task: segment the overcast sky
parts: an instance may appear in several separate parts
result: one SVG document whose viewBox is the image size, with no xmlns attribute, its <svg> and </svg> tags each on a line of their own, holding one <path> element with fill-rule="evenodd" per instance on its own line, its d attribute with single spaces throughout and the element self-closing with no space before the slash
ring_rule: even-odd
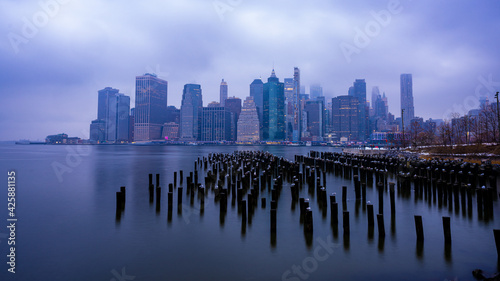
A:
<svg viewBox="0 0 500 281">
<path fill-rule="evenodd" d="M 107 86 L 119 89 L 124 94 L 131 96 L 131 108 L 135 102 L 135 76 L 151 72 L 168 81 L 168 104 L 180 107 L 183 85 L 187 83 L 201 83 L 204 105 L 219 98 L 219 85 L 223 77 L 229 84 L 229 96 L 244 98 L 249 95 L 249 84 L 256 78 L 267 80 L 274 65 L 279 80 L 293 76 L 293 66 L 301 69 L 301 83 L 308 89 L 312 83 L 321 83 L 327 99 L 346 94 L 355 79 L 366 79 L 368 101 L 374 85 L 388 96 L 390 111 L 398 117 L 400 113 L 399 77 L 401 73 L 413 73 L 415 115 L 426 118 L 444 119 L 452 112 L 462 113 L 477 106 L 479 95 L 488 96 L 491 102 L 495 91 L 500 90 L 500 0 L 391 1 L 275 0 L 200 0 L 154 1 L 40 0 L 33 1 L 1 0 L 0 5 L 0 90 L 2 109 L 0 113 L 0 140 L 44 139 L 46 135 L 65 132 L 72 136 L 88 138 L 89 123 L 97 116 L 97 91 Z"/>
</svg>

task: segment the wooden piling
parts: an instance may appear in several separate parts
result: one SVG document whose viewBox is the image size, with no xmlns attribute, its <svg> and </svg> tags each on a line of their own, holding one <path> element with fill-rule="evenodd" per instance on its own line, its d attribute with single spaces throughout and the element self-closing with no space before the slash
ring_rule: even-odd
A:
<svg viewBox="0 0 500 281">
<path fill-rule="evenodd" d="M 424 240 L 424 234 L 423 227 L 422 216 L 415 215 L 414 217 L 416 230 L 417 240 L 418 241 L 423 242 Z"/>
<path fill-rule="evenodd" d="M 344 211 L 343 214 L 343 224 L 344 236 L 348 236 L 350 233 L 349 215 L 349 213 L 348 211 Z"/>
<path fill-rule="evenodd" d="M 372 228 L 374 227 L 374 217 L 373 204 L 369 203 L 368 205 L 367 203 L 368 220 L 368 226 Z"/>
<path fill-rule="evenodd" d="M 496 245 L 497 252 L 499 261 L 500 261 L 500 229 L 495 229 L 493 230 L 494 234 L 494 237 Z"/>
<path fill-rule="evenodd" d="M 445 242 L 447 244 L 451 243 L 451 234 L 450 221 L 450 217 L 446 217 L 444 216 L 442 217 L 443 223 L 443 227 Z"/>
<path fill-rule="evenodd" d="M 383 238 L 385 237 L 385 233 L 384 218 L 382 214 L 377 214 L 378 229 L 379 233 L 379 238 Z"/>
</svg>

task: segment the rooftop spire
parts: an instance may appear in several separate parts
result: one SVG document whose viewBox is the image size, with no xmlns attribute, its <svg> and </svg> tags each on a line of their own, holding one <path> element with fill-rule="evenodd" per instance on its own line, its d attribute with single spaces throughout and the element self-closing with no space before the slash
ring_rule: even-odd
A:
<svg viewBox="0 0 500 281">
<path fill-rule="evenodd" d="M 274 68 L 272 70 L 271 77 L 276 78 L 276 76 Z"/>
</svg>

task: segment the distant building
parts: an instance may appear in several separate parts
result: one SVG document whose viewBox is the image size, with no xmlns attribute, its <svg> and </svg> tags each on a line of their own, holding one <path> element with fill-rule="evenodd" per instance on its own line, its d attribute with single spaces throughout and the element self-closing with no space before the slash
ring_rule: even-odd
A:
<svg viewBox="0 0 500 281">
<path fill-rule="evenodd" d="M 264 84 L 260 78 L 259 79 L 255 79 L 250 85 L 250 96 L 253 97 L 257 110 L 259 119 L 259 123 L 260 129 L 259 127 L 260 134 L 262 137 L 263 119 L 263 86 Z"/>
<path fill-rule="evenodd" d="M 180 109 L 179 109 L 174 106 L 168 106 L 167 109 L 166 115 L 167 115 L 166 119 L 166 123 L 174 122 L 175 123 L 179 124 L 180 122 Z"/>
<path fill-rule="evenodd" d="M 199 118 L 203 107 L 201 86 L 197 84 L 186 84 L 184 87 L 182 99 L 182 103 L 180 111 L 180 118 L 179 137 L 181 141 L 195 141 L 199 139 L 200 122 Z"/>
<path fill-rule="evenodd" d="M 322 100 L 310 100 L 306 102 L 304 110 L 307 115 L 307 130 L 310 138 L 315 138 L 310 140 L 321 141 L 324 134 L 324 105 Z"/>
<path fill-rule="evenodd" d="M 412 91 L 412 74 L 401 74 L 400 79 L 400 83 L 401 105 L 401 109 L 403 112 L 403 121 L 406 128 L 410 125 L 410 121 L 415 117 L 414 114 L 413 89 Z"/>
<path fill-rule="evenodd" d="M 209 103 L 207 107 L 220 107 L 221 105 L 219 102 L 213 101 Z"/>
<path fill-rule="evenodd" d="M 90 140 L 97 143 L 108 142 L 114 143 L 115 142 L 129 142 L 130 97 L 119 93 L 119 89 L 114 89 L 110 87 L 106 87 L 105 89 L 98 91 L 98 118 L 91 123 L 90 130 Z"/>
<path fill-rule="evenodd" d="M 253 142 L 260 141 L 259 126 L 259 122 L 257 110 L 253 97 L 249 96 L 244 102 L 242 111 L 238 120 L 237 132 L 237 141 L 244 142 Z"/>
<path fill-rule="evenodd" d="M 263 139 L 267 141 L 285 141 L 285 123 L 284 100 L 285 102 L 284 93 L 284 84 L 278 81 L 280 80 L 275 76 L 274 68 L 271 75 L 268 79 L 268 82 L 264 84 L 264 101 L 263 124 Z"/>
<path fill-rule="evenodd" d="M 179 136 L 179 124 L 174 122 L 167 122 L 169 123 L 165 123 L 162 128 L 162 139 L 169 141 L 174 141 L 178 140 Z"/>
<path fill-rule="evenodd" d="M 227 82 L 223 81 L 225 80 L 223 78 L 222 81 L 220 85 L 220 106 L 224 107 L 225 106 L 225 102 L 228 97 L 228 86 Z"/>
<path fill-rule="evenodd" d="M 358 106 L 359 107 L 358 112 L 358 118 L 357 123 L 359 127 L 357 131 L 359 131 L 358 140 L 362 141 L 365 140 L 368 135 L 368 124 L 369 126 L 368 119 L 369 111 L 367 106 L 366 97 L 366 84 L 365 79 L 356 79 L 352 86 L 349 90 L 349 96 L 356 97 L 359 103 Z"/>
<path fill-rule="evenodd" d="M 201 113 L 200 141 L 228 141 L 231 137 L 231 113 L 223 107 L 203 107 Z"/>
<path fill-rule="evenodd" d="M 134 141 L 148 141 L 161 139 L 161 133 L 162 127 L 166 120 L 167 104 L 167 94 L 168 82 L 159 78 L 153 74 L 146 73 L 146 74 L 136 77 L 136 90 L 134 124 Z"/>
<path fill-rule="evenodd" d="M 359 116 L 360 107 L 359 106 L 359 101 L 356 97 L 352 96 L 339 96 L 332 99 L 332 127 L 333 131 L 338 139 L 345 137 L 350 141 L 359 141 L 362 139 L 360 135 Z"/>
<path fill-rule="evenodd" d="M 301 86 L 300 77 L 300 70 L 298 67 L 294 67 L 294 74 L 293 78 L 294 83 L 293 96 L 293 121 L 294 121 L 293 125 L 292 140 L 295 141 L 300 141 L 304 130 L 303 121 L 302 119 L 303 115 L 302 111 L 303 107 L 301 102 L 303 93 L 305 96 L 305 87 Z"/>
<path fill-rule="evenodd" d="M 318 97 L 322 97 L 323 95 L 323 88 L 318 84 L 314 84 L 310 86 L 310 98 L 313 100 L 317 99 Z"/>
<path fill-rule="evenodd" d="M 226 110 L 230 112 L 231 112 L 231 136 L 228 140 L 235 141 L 237 140 L 237 127 L 238 121 L 242 108 L 242 106 L 241 99 L 236 97 L 233 97 L 226 99 L 225 106 Z"/>
<path fill-rule="evenodd" d="M 48 144 L 79 144 L 81 143 L 81 139 L 77 137 L 68 137 L 68 135 L 64 133 L 60 134 L 47 136 L 45 142 Z"/>
<path fill-rule="evenodd" d="M 97 143 L 101 143 L 105 142 L 105 132 L 106 124 L 104 120 L 102 120 L 96 119 L 91 122 L 90 129 L 90 140 L 95 142 Z"/>
<path fill-rule="evenodd" d="M 285 78 L 284 81 L 285 108 L 285 113 L 286 117 L 285 121 L 286 123 L 285 128 L 286 134 L 286 138 L 287 140 L 291 140 L 293 139 L 293 135 L 294 115 L 296 99 L 294 97 L 294 83 L 295 83 L 293 78 Z"/>
</svg>

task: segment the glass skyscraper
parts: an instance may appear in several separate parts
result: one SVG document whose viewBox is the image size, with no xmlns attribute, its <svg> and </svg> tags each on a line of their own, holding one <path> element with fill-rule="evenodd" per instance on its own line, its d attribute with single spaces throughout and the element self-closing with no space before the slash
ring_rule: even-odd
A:
<svg viewBox="0 0 500 281">
<path fill-rule="evenodd" d="M 400 83 L 401 105 L 401 109 L 403 113 L 402 117 L 404 121 L 404 126 L 407 127 L 409 126 L 411 121 L 414 117 L 414 105 L 413 101 L 412 80 L 412 74 L 401 74 L 400 79 Z"/>
<path fill-rule="evenodd" d="M 259 127 L 260 137 L 262 137 L 263 119 L 263 87 L 264 83 L 263 83 L 262 79 L 258 78 L 260 79 L 255 79 L 250 85 L 250 96 L 253 97 L 256 107 L 258 115 L 259 121 Z"/>
<path fill-rule="evenodd" d="M 220 85 L 220 106 L 223 107 L 225 106 L 225 102 L 228 97 L 228 86 L 227 82 L 223 81 L 225 80 L 223 78 L 222 81 Z"/>
<path fill-rule="evenodd" d="M 167 98 L 167 94 L 168 82 L 159 78 L 154 74 L 145 73 L 144 75 L 136 77 L 136 94 L 134 120 L 134 141 L 148 141 L 161 139 L 161 133 L 162 127 L 166 120 Z"/>
<path fill-rule="evenodd" d="M 347 96 L 339 96 L 332 99 L 332 131 L 336 134 L 338 139 L 345 138 L 349 141 L 357 141 L 361 140 L 360 136 L 359 125 L 359 102 L 357 97 L 351 96 Z"/>
<path fill-rule="evenodd" d="M 369 123 L 368 120 L 369 110 L 367 106 L 366 99 L 366 84 L 365 79 L 356 79 L 352 86 L 349 90 L 349 96 L 352 96 L 358 99 L 359 105 L 358 115 L 358 119 L 357 123 L 359 127 L 358 129 L 359 135 L 359 140 L 365 140 L 367 136 L 368 132 L 368 127 Z"/>
<path fill-rule="evenodd" d="M 285 100 L 284 93 L 284 84 L 278 81 L 280 80 L 275 76 L 274 68 L 271 75 L 268 79 L 268 82 L 264 84 L 263 90 L 264 96 L 263 103 L 264 101 L 263 122 L 263 139 L 267 141 L 285 141 L 285 117 L 284 104 Z"/>
<path fill-rule="evenodd" d="M 180 139 L 182 141 L 194 141 L 199 140 L 200 122 L 200 117 L 201 111 L 203 107 L 201 86 L 197 84 L 186 84 L 183 91 L 182 102 L 180 113 L 180 129 L 179 127 Z"/>
</svg>

